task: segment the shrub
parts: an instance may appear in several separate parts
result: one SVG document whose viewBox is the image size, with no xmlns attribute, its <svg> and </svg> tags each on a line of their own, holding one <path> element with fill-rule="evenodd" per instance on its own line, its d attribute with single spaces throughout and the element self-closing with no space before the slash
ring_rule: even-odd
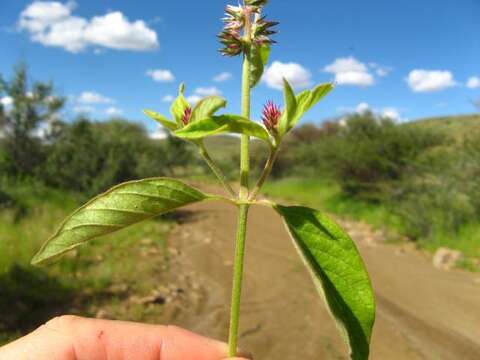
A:
<svg viewBox="0 0 480 360">
<path fill-rule="evenodd" d="M 389 119 L 376 117 L 371 113 L 351 115 L 337 132 L 323 140 L 324 144 L 321 148 L 321 158 L 328 166 L 328 170 L 339 183 L 346 194 L 355 197 L 371 200 L 380 200 L 397 185 L 399 181 L 415 172 L 415 167 L 420 155 L 424 154 L 429 150 L 444 143 L 446 139 L 439 133 L 429 130 L 409 125 L 399 125 Z"/>
<path fill-rule="evenodd" d="M 102 123 L 93 123 L 85 119 L 80 119 L 70 124 L 65 126 L 54 142 L 50 145 L 46 162 L 39 175 L 48 185 L 67 190 L 71 190 L 89 195 L 101 192 L 116 183 L 142 177 L 159 176 L 170 174 L 174 171 L 175 166 L 185 166 L 193 161 L 189 149 L 177 139 L 170 138 L 161 142 L 150 139 L 142 126 L 122 120 L 113 120 Z"/>
</svg>

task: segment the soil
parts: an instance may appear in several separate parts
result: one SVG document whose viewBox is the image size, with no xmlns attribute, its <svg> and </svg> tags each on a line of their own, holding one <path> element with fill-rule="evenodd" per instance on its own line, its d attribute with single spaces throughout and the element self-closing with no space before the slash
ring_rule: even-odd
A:
<svg viewBox="0 0 480 360">
<path fill-rule="evenodd" d="M 411 246 L 385 244 L 382 235 L 363 224 L 344 220 L 343 224 L 357 244 L 371 275 L 377 302 L 377 316 L 371 343 L 371 359 L 411 360 L 422 359 L 468 360 L 480 359 L 480 275 L 457 270 L 447 272 L 434 268 L 429 257 Z M 240 329 L 240 347 L 254 353 L 255 359 L 348 359 L 346 348 L 338 334 L 334 322 L 326 311 L 279 218 L 272 209 L 256 206 L 250 210 Z M 185 291 L 184 301 L 166 303 L 162 322 L 179 325 L 213 338 L 226 339 L 227 335 L 232 270 L 233 244 L 236 221 L 236 208 L 217 201 L 188 207 L 194 213 L 172 232 L 169 241 L 172 253 L 169 279 Z"/>
</svg>

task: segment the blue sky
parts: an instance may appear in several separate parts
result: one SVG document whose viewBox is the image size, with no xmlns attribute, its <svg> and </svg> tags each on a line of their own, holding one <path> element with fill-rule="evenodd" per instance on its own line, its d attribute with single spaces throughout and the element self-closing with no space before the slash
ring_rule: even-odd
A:
<svg viewBox="0 0 480 360">
<path fill-rule="evenodd" d="M 279 42 L 272 48 L 271 63 L 262 82 L 253 92 L 253 114 L 257 119 L 263 103 L 268 99 L 281 102 L 281 93 L 277 88 L 283 74 L 299 89 L 332 79 L 339 84 L 334 91 L 302 121 L 319 121 L 348 112 L 369 108 L 404 120 L 430 116 L 473 112 L 474 108 L 468 100 L 480 98 L 480 0 L 406 0 L 398 1 L 368 0 L 364 1 L 352 0 L 320 1 L 316 0 L 270 0 L 265 12 L 270 19 L 280 21 L 275 39 Z M 240 58 L 224 58 L 216 51 L 219 47 L 216 37 L 222 26 L 220 21 L 226 2 L 218 0 L 198 1 L 103 1 L 81 0 L 65 2 L 0 1 L 0 73 L 7 78 L 11 75 L 13 65 L 20 61 L 26 62 L 35 80 L 53 80 L 59 92 L 70 99 L 64 115 L 72 119 L 80 112 L 87 112 L 99 120 L 114 114 L 145 123 L 152 131 L 156 128 L 140 113 L 144 107 L 168 114 L 168 97 L 175 94 L 179 83 L 184 80 L 191 100 L 212 93 L 220 93 L 229 100 L 228 112 L 239 112 Z"/>
</svg>

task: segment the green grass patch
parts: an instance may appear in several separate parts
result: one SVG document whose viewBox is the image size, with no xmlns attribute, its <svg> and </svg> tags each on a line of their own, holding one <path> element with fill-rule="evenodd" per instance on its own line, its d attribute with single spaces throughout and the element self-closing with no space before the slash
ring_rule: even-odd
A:
<svg viewBox="0 0 480 360">
<path fill-rule="evenodd" d="M 125 301 L 130 295 L 145 296 L 158 286 L 161 280 L 161 270 L 167 263 L 166 236 L 173 222 L 165 219 L 155 219 L 135 225 L 117 233 L 95 240 L 67 254 L 59 262 L 47 267 L 39 268 L 30 266 L 30 260 L 43 242 L 53 233 L 63 219 L 80 204 L 78 199 L 70 194 L 30 184 L 15 184 L 14 188 L 3 185 L 4 190 L 15 200 L 15 205 L 0 210 L 0 288 L 2 294 L 0 298 L 0 344 L 11 340 L 31 330 L 53 316 L 65 313 L 93 316 L 100 310 L 106 311 L 108 317 L 138 321 L 145 321 L 144 314 L 135 304 L 126 306 Z M 161 314 L 161 306 L 149 310 L 149 321 L 154 321 Z M 115 288 L 124 289 L 118 292 Z"/>
<path fill-rule="evenodd" d="M 391 213 L 386 205 L 366 202 L 350 198 L 342 194 L 340 187 L 333 181 L 312 178 L 310 179 L 287 178 L 265 184 L 264 193 L 272 197 L 298 203 L 336 214 L 367 222 L 375 227 L 391 230 L 398 234 L 407 235 L 405 228 L 402 224 L 402 219 L 397 215 Z M 419 246 L 432 253 L 441 246 L 462 251 L 466 258 L 458 266 L 471 271 L 479 271 L 478 257 L 480 259 L 480 223 L 470 223 L 461 227 L 457 234 L 439 232 L 427 239 L 418 239 Z"/>
<path fill-rule="evenodd" d="M 398 216 L 391 214 L 385 206 L 380 204 L 374 204 L 349 198 L 342 193 L 339 185 L 332 181 L 317 179 L 313 178 L 311 179 L 287 178 L 280 180 L 267 183 L 264 189 L 264 193 L 270 196 L 283 199 L 340 215 L 344 215 L 356 220 L 360 220 L 365 221 L 376 227 L 383 227 L 387 226 L 398 231 L 402 230 L 401 222 Z"/>
</svg>

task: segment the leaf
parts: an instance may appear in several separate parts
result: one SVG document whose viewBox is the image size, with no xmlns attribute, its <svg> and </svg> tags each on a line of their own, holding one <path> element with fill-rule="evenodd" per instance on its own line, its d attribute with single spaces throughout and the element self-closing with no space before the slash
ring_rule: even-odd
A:
<svg viewBox="0 0 480 360">
<path fill-rule="evenodd" d="M 217 111 L 221 108 L 226 107 L 226 100 L 218 96 L 209 96 L 204 98 L 197 103 L 192 112 L 192 116 L 191 117 L 190 122 L 194 122 L 211 116 Z"/>
<path fill-rule="evenodd" d="M 236 133 L 256 137 L 265 141 L 268 142 L 270 141 L 268 133 L 261 125 L 257 123 L 236 115 L 222 115 L 220 116 L 214 116 L 191 123 L 179 130 L 175 131 L 175 135 L 181 138 L 188 139 L 198 139 L 223 133 Z"/>
<path fill-rule="evenodd" d="M 292 118 L 288 122 L 287 131 L 294 127 L 305 113 L 331 91 L 334 87 L 332 83 L 325 83 L 317 86 L 312 90 L 306 90 L 300 93 L 296 96 L 296 100 L 297 106 L 295 113 Z"/>
<path fill-rule="evenodd" d="M 259 46 L 256 45 L 252 46 L 250 70 L 250 87 L 252 88 L 256 86 L 261 78 L 263 74 L 265 65 L 267 64 L 270 52 L 270 47 L 267 43 L 263 45 Z"/>
<path fill-rule="evenodd" d="M 178 125 L 175 123 L 167 119 L 167 118 L 160 114 L 150 110 L 146 109 L 145 108 L 144 112 L 146 115 L 160 123 L 163 126 L 168 129 L 173 131 L 177 129 L 178 129 Z"/>
<path fill-rule="evenodd" d="M 183 83 L 179 86 L 179 90 L 177 98 L 174 101 L 171 106 L 170 111 L 173 117 L 178 125 L 177 127 L 182 127 L 183 125 L 182 118 L 184 114 L 186 108 L 190 106 L 184 96 L 184 85 Z"/>
<path fill-rule="evenodd" d="M 284 91 L 284 98 L 285 108 L 280 119 L 279 126 L 279 130 L 280 134 L 285 134 L 289 129 L 289 124 L 291 120 L 292 120 L 296 113 L 297 107 L 297 103 L 295 95 L 290 85 L 287 80 L 283 77 Z"/>
<path fill-rule="evenodd" d="M 42 247 L 32 260 L 32 264 L 38 264 L 53 260 L 66 252 L 79 246 L 91 239 L 111 233 L 131 225 L 188 204 L 204 200 L 209 196 L 178 180 L 165 178 L 153 178 L 128 182 L 119 185 L 96 197 L 78 209 L 66 219 L 55 233 Z"/>
<path fill-rule="evenodd" d="M 282 216 L 296 248 L 312 276 L 317 289 L 325 301 L 351 351 L 351 360 L 363 360 L 368 359 L 370 338 L 375 317 L 375 303 L 372 289 L 367 271 L 354 243 L 346 233 L 334 222 L 325 215 L 313 209 L 297 206 L 289 207 L 274 205 L 276 211 Z"/>
</svg>

